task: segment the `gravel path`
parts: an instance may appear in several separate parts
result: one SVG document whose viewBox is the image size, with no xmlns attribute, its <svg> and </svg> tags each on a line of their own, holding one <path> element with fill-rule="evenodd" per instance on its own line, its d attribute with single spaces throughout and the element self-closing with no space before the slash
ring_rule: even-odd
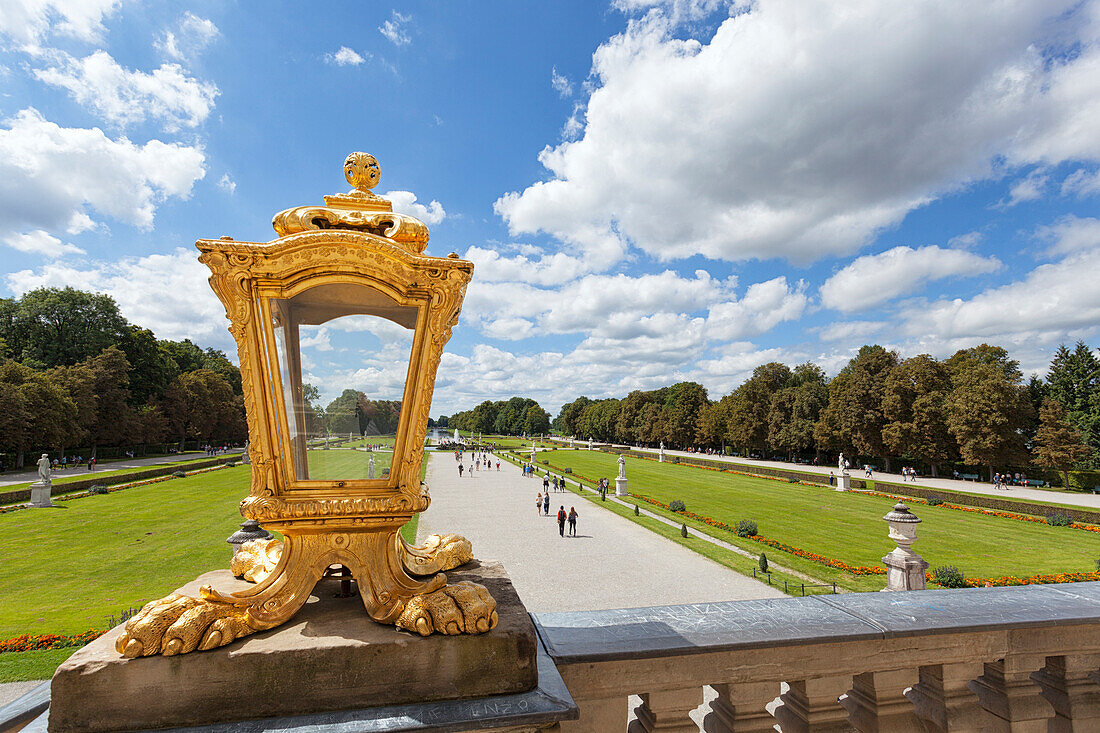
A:
<svg viewBox="0 0 1100 733">
<path fill-rule="evenodd" d="M 542 491 L 542 479 L 524 478 L 519 468 L 502 460 L 500 469 L 475 471 L 460 478 L 451 453 L 430 452 L 426 480 L 431 491 L 432 505 L 419 519 L 419 538 L 435 533 L 456 532 L 471 540 L 476 558 L 502 560 L 529 612 L 566 611 L 649 606 L 776 597 L 783 593 L 739 574 L 608 511 L 601 510 L 571 493 L 551 493 L 551 517 L 537 515 L 533 508 L 536 494 Z M 577 538 L 560 537 L 554 515 L 563 503 L 567 512 L 572 505 L 579 511 Z"/>
</svg>

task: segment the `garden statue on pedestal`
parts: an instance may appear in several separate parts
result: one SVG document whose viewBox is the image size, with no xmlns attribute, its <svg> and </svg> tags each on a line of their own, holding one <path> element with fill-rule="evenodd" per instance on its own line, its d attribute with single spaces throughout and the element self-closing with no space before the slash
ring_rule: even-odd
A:
<svg viewBox="0 0 1100 733">
<path fill-rule="evenodd" d="M 39 480 L 31 485 L 31 507 L 50 507 L 55 506 L 52 502 L 51 462 L 47 453 L 43 453 L 37 463 Z"/>
<path fill-rule="evenodd" d="M 371 480 L 375 478 L 375 460 L 372 452 L 369 458 L 368 465 L 368 480 Z"/>
<path fill-rule="evenodd" d="M 665 448 L 663 441 L 661 441 L 659 448 L 659 462 L 665 462 L 665 452 L 664 448 Z"/>
<path fill-rule="evenodd" d="M 618 460 L 618 475 L 616 479 L 616 496 L 627 496 L 627 480 L 625 474 L 625 455 L 620 452 Z"/>
</svg>

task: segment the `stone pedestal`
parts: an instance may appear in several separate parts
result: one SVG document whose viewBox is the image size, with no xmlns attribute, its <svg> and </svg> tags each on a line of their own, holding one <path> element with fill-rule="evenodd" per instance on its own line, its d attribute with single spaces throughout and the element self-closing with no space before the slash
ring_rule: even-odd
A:
<svg viewBox="0 0 1100 733">
<path fill-rule="evenodd" d="M 367 615 L 358 596 L 340 598 L 340 580 L 325 580 L 318 584 L 310 601 L 285 626 L 251 636 L 219 649 L 172 657 L 124 658 L 113 649 L 121 625 L 78 652 L 59 667 L 52 681 L 49 731 L 125 731 L 218 724 L 233 721 L 407 704 L 521 694 L 534 689 L 540 680 L 536 659 L 539 646 L 533 623 L 500 564 L 473 562 L 464 568 L 447 572 L 448 582 L 468 580 L 485 585 L 498 602 L 498 626 L 488 634 L 424 637 L 373 622 Z M 178 591 L 196 596 L 200 585 L 211 584 L 226 593 L 250 587 L 224 570 L 206 574 Z"/>
<path fill-rule="evenodd" d="M 30 485 L 31 499 L 31 506 L 35 508 L 44 508 L 56 506 L 52 502 L 51 498 L 52 494 L 52 483 L 39 481 Z"/>
<path fill-rule="evenodd" d="M 838 476 L 835 491 L 850 491 L 851 487 L 851 479 L 849 473 L 843 473 L 842 475 Z"/>
<path fill-rule="evenodd" d="M 618 477 L 615 479 L 616 483 L 616 496 L 620 497 L 628 495 L 627 486 L 627 478 Z"/>
<path fill-rule="evenodd" d="M 883 519 L 889 523 L 890 528 L 889 537 L 898 545 L 895 549 L 882 558 L 887 570 L 887 585 L 884 591 L 926 590 L 925 572 L 930 565 L 910 548 L 916 539 L 916 525 L 922 521 L 910 512 L 904 503 L 899 502 Z"/>
</svg>

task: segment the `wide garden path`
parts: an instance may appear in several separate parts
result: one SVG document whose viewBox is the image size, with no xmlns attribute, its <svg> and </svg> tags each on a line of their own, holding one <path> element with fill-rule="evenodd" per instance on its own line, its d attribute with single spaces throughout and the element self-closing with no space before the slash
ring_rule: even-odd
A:
<svg viewBox="0 0 1100 733">
<path fill-rule="evenodd" d="M 1011 487 L 1007 490 L 994 488 L 991 483 L 941 478 L 919 477 L 915 485 L 923 487 L 1027 500 L 1072 505 L 1100 509 L 1100 495 L 1073 492 L 1017 487 Z M 831 471 L 836 472 L 836 466 L 816 466 L 782 462 L 677 451 L 665 449 L 666 455 L 675 455 L 780 469 L 827 474 Z M 886 481 L 902 483 L 902 478 L 900 474 L 875 471 L 874 478 Z M 660 452 L 656 449 L 620 446 L 656 455 Z M 863 477 L 863 471 L 854 467 L 849 472 L 854 479 Z"/>
<path fill-rule="evenodd" d="M 541 478 L 524 478 L 519 468 L 502 459 L 500 470 L 479 471 L 459 477 L 452 453 L 430 451 L 426 479 L 433 499 L 430 508 L 419 517 L 418 534 L 421 539 L 432 533 L 459 533 L 471 540 L 476 558 L 501 560 L 529 611 L 570 611 L 780 597 L 783 593 L 730 570 L 609 511 L 601 509 L 571 493 L 551 493 L 551 517 L 533 512 L 535 496 L 542 490 Z M 561 505 L 576 507 L 579 513 L 577 538 L 560 537 L 554 516 Z"/>
<path fill-rule="evenodd" d="M 168 455 L 146 458 L 141 458 L 112 460 L 97 464 L 95 471 L 89 471 L 83 466 L 69 468 L 52 472 L 53 478 L 63 478 L 72 476 L 93 477 L 100 472 L 147 467 L 186 460 L 197 460 L 207 457 L 202 451 L 191 451 L 181 454 Z M 0 487 L 10 485 L 38 481 L 36 460 L 28 460 L 30 468 L 17 471 L 11 470 L 0 473 Z M 242 453 L 243 449 L 229 449 L 227 454 Z"/>
</svg>

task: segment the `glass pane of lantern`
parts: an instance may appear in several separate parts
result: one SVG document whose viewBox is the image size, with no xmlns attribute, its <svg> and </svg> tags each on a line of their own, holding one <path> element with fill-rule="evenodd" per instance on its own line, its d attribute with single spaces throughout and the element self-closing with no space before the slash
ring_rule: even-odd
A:
<svg viewBox="0 0 1100 733">
<path fill-rule="evenodd" d="M 315 287 L 288 299 L 271 300 L 272 324 L 276 340 L 293 471 L 297 480 L 388 480 L 411 353 L 418 308 L 402 306 L 383 293 L 363 285 L 334 284 Z"/>
</svg>

